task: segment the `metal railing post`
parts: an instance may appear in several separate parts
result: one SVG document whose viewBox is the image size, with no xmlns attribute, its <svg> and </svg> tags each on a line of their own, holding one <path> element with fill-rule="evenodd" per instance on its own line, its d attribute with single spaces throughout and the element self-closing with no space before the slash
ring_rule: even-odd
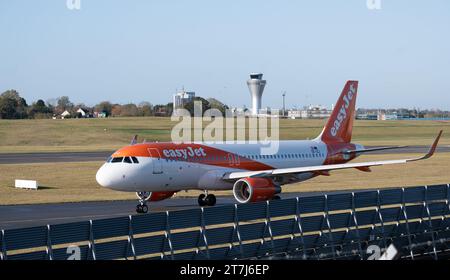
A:
<svg viewBox="0 0 450 280">
<path fill-rule="evenodd" d="M 414 260 L 413 246 L 412 244 L 408 218 L 406 207 L 405 196 L 405 189 L 403 186 L 402 191 L 402 203 L 401 207 L 403 211 L 403 213 L 405 220 L 405 224 L 407 232 L 408 242 L 409 245 L 408 245 L 410 252 L 411 259 Z"/>
<path fill-rule="evenodd" d="M 449 204 L 450 200 L 450 184 L 447 184 L 447 202 L 446 200 L 448 208 L 448 213 L 450 213 L 450 202 Z"/>
<path fill-rule="evenodd" d="M 210 259 L 210 255 L 208 242 L 206 234 L 206 224 L 204 214 L 204 207 L 201 207 L 201 227 L 200 232 L 202 236 L 205 246 L 207 259 Z M 197 248 L 197 254 L 200 252 L 199 248 Z M 199 242 L 200 244 L 200 239 Z"/>
<path fill-rule="evenodd" d="M 384 251 L 388 250 L 387 249 L 386 237 L 385 232 L 384 221 L 383 216 L 381 212 L 381 203 L 380 194 L 380 190 L 377 190 L 377 212 L 380 220 L 381 226 L 382 235 L 383 241 Z"/>
<path fill-rule="evenodd" d="M 233 243 L 233 239 L 235 233 L 237 237 L 239 244 L 239 250 L 242 258 L 244 256 L 244 252 L 239 227 L 238 208 L 237 204 L 235 204 L 234 219 L 234 228 L 233 233 L 231 237 L 232 238 L 231 243 L 232 245 Z M 233 246 L 234 248 L 234 245 Z"/>
<path fill-rule="evenodd" d="M 446 217 L 449 213 L 450 215 L 450 207 L 449 203 L 450 199 L 450 191 L 449 184 L 446 185 L 447 189 L 446 193 L 447 193 L 446 197 L 445 202 L 446 207 L 444 209 L 444 213 L 442 213 L 441 217 L 441 221 L 439 227 L 440 230 L 444 230 L 444 231 L 449 229 L 449 225 Z M 439 241 L 441 240 L 439 237 Z"/>
<path fill-rule="evenodd" d="M 266 214 L 265 225 L 264 230 L 262 234 L 262 245 L 265 245 L 266 242 L 265 237 L 266 230 L 268 230 L 270 237 L 271 246 L 272 252 L 273 253 L 275 248 L 274 246 L 274 242 L 272 230 L 271 226 L 270 209 L 270 201 L 266 201 Z"/>
<path fill-rule="evenodd" d="M 171 231 L 169 217 L 169 211 L 166 211 L 166 226 L 165 237 L 167 242 L 168 242 L 171 255 L 171 259 L 174 260 L 174 252 L 171 240 Z M 163 256 L 165 256 L 164 252 L 165 250 L 165 244 L 164 242 L 163 252 Z"/>
<path fill-rule="evenodd" d="M 428 198 L 428 186 L 424 186 L 425 190 L 425 205 L 428 217 L 428 220 L 430 229 L 431 239 L 432 239 L 433 251 L 434 259 L 437 260 L 438 258 L 436 249 L 436 245 L 434 235 L 434 231 L 432 223 L 431 214 L 429 209 Z"/>
<path fill-rule="evenodd" d="M 324 195 L 325 201 L 324 209 L 325 211 L 326 222 L 328 229 L 329 239 L 331 243 L 333 258 L 334 260 L 336 257 L 336 252 L 333 235 L 331 225 L 329 218 L 328 201 L 328 195 L 326 194 Z"/>
<path fill-rule="evenodd" d="M 134 243 L 134 237 L 132 223 L 132 215 L 129 215 L 129 228 L 128 239 L 128 243 L 126 255 L 126 259 L 128 259 L 128 257 L 129 249 L 131 248 L 133 259 L 136 260 L 136 253 Z"/>
<path fill-rule="evenodd" d="M 357 218 L 356 211 L 355 198 L 355 194 L 356 193 L 352 192 L 352 206 L 351 215 L 352 215 L 355 226 L 357 239 L 358 239 L 358 248 L 360 256 L 360 259 L 363 260 L 364 258 L 364 256 L 361 243 L 361 238 L 359 228 L 359 224 Z"/>
<path fill-rule="evenodd" d="M 7 256 L 6 243 L 5 233 L 4 230 L 1 230 L 0 235 L 1 233 L 1 243 L 2 247 L 0 253 L 0 260 L 7 260 Z"/>
<path fill-rule="evenodd" d="M 300 212 L 300 198 L 298 197 L 296 198 L 295 213 L 295 220 L 297 223 L 298 229 L 300 232 L 300 238 L 301 244 L 303 248 L 303 259 L 305 260 L 308 258 L 306 254 L 305 239 L 303 233 L 302 218 Z M 293 231 L 292 236 L 294 239 L 295 237 L 295 235 Z"/>
<path fill-rule="evenodd" d="M 94 239 L 93 228 L 93 224 L 92 220 L 89 220 L 90 225 L 89 230 L 90 230 L 89 237 L 89 242 L 88 246 L 89 248 L 89 252 L 88 257 L 91 253 L 93 260 L 96 260 L 95 244 Z"/>
<path fill-rule="evenodd" d="M 446 206 L 444 212 L 441 216 L 441 221 L 439 227 L 439 231 L 448 231 L 450 230 L 450 226 L 447 217 L 450 213 L 450 184 L 446 184 L 447 189 L 446 194 L 445 204 Z M 439 237 L 439 233 L 436 233 L 437 238 L 436 242 L 438 242 L 446 248 L 441 249 L 441 252 L 446 251 L 450 248 L 449 245 L 450 243 L 448 238 L 443 237 Z"/>
<path fill-rule="evenodd" d="M 47 256 L 49 260 L 53 260 L 52 244 L 51 241 L 51 226 L 49 225 L 47 225 L 47 246 L 46 248 Z"/>
<path fill-rule="evenodd" d="M 446 201 L 447 207 L 447 212 L 445 216 L 449 214 L 450 214 L 450 184 L 447 184 L 447 197 Z M 443 218 L 447 219 L 446 217 Z M 448 225 L 447 228 L 449 228 Z"/>
</svg>

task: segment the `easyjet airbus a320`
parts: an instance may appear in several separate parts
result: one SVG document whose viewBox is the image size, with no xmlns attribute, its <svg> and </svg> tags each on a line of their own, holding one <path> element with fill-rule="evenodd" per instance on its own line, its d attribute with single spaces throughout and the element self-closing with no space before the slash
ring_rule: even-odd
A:
<svg viewBox="0 0 450 280">
<path fill-rule="evenodd" d="M 356 163 L 347 163 L 363 153 L 400 147 L 388 147 L 365 149 L 362 145 L 351 143 L 353 125 L 358 85 L 358 81 L 348 81 L 345 86 L 328 121 L 320 135 L 315 140 L 291 141 L 280 141 L 278 152 L 271 155 L 260 154 L 260 147 L 256 144 L 219 144 L 191 143 L 177 144 L 168 142 L 164 143 L 148 143 L 136 144 L 134 140 L 130 145 L 115 152 L 97 172 L 96 179 L 101 186 L 120 191 L 135 192 L 140 199 L 136 209 L 139 214 L 148 212 L 147 202 L 168 199 L 177 191 L 194 189 L 206 191 L 197 198 L 200 206 L 213 206 L 216 202 L 215 196 L 207 191 L 224 190 L 232 190 L 235 198 L 239 203 L 246 203 L 280 198 L 276 195 L 281 192 L 281 186 L 303 181 L 322 175 L 328 176 L 330 171 L 352 168 L 369 173 L 372 166 L 399 164 L 426 159 L 433 155 L 443 131 L 440 132 L 427 154 L 417 158 Z"/>
</svg>

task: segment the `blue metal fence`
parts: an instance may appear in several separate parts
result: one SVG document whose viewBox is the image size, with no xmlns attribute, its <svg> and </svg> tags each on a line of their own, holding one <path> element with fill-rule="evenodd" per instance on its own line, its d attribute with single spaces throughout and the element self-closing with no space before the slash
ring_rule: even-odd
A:
<svg viewBox="0 0 450 280">
<path fill-rule="evenodd" d="M 252 203 L 137 215 L 115 218 L 1 231 L 0 242 L 0 259 L 47 259 L 52 260 L 69 259 L 76 251 L 76 258 L 83 259 L 239 259 L 277 257 L 312 259 L 367 259 L 369 246 L 375 245 L 383 249 L 393 243 L 405 258 L 431 257 L 436 259 L 450 253 L 450 230 L 449 215 L 450 185 L 436 185 L 314 196 Z"/>
</svg>

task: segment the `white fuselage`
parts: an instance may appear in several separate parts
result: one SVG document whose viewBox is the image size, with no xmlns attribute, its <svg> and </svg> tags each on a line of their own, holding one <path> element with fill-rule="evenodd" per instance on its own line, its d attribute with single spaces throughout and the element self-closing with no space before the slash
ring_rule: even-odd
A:
<svg viewBox="0 0 450 280">
<path fill-rule="evenodd" d="M 329 155 L 329 149 L 326 144 L 319 140 L 305 140 L 301 141 L 279 141 L 279 147 L 277 153 L 270 155 L 261 155 L 261 144 L 211 144 L 197 143 L 178 145 L 170 143 L 149 143 L 126 147 L 114 153 L 110 159 L 99 169 L 96 178 L 101 185 L 115 190 L 135 192 L 155 192 L 176 191 L 193 189 L 210 190 L 225 190 L 232 189 L 233 183 L 221 180 L 222 176 L 226 173 L 236 171 L 261 170 L 295 167 L 324 165 Z M 280 185 L 302 181 L 312 178 L 316 174 L 308 173 L 295 176 L 288 181 L 279 181 Z M 135 157 L 139 163 L 134 163 L 131 157 Z M 127 156 L 131 160 L 124 160 Z"/>
</svg>

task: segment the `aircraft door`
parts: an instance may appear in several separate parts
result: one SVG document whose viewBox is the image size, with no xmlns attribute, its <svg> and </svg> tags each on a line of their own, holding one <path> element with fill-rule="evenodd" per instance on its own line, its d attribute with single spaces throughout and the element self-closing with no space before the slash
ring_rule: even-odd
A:
<svg viewBox="0 0 450 280">
<path fill-rule="evenodd" d="M 240 159 L 239 155 L 235 154 L 234 156 L 235 162 L 235 166 L 239 166 L 240 164 Z"/>
<path fill-rule="evenodd" d="M 228 156 L 229 166 L 239 166 L 240 164 L 240 159 L 238 155 L 236 154 L 229 153 Z"/>
<path fill-rule="evenodd" d="M 158 149 L 154 148 L 149 148 L 148 150 L 150 155 L 152 159 L 153 170 L 153 174 L 162 174 L 163 172 L 163 159 L 162 159 Z"/>
</svg>

